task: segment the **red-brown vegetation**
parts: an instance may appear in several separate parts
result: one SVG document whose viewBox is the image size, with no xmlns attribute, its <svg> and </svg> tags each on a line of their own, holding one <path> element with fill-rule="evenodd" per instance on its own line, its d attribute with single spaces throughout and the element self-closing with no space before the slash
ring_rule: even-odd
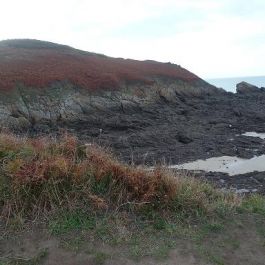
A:
<svg viewBox="0 0 265 265">
<path fill-rule="evenodd" d="M 32 139 L 16 137 L 10 134 L 0 133 L 0 217 L 19 214 L 24 215 L 46 212 L 60 208 L 72 209 L 79 207 L 86 209 L 118 209 L 130 206 L 130 209 L 147 205 L 154 209 L 163 210 L 170 209 L 174 211 L 184 210 L 189 213 L 200 211 L 211 212 L 216 206 L 216 201 L 225 205 L 228 201 L 230 206 L 237 202 L 236 197 L 223 194 L 213 189 L 209 184 L 190 178 L 184 178 L 168 170 L 161 168 L 150 170 L 140 167 L 134 167 L 120 162 L 102 148 L 92 145 L 79 145 L 75 137 L 66 135 L 60 140 L 54 140 L 46 138 Z"/>
<path fill-rule="evenodd" d="M 45 42 L 36 41 L 35 45 L 28 47 L 24 45 L 15 45 L 16 41 L 0 42 L 0 89 L 12 89 L 18 83 L 22 83 L 28 86 L 37 87 L 44 87 L 55 81 L 68 81 L 80 87 L 90 89 L 107 89 L 118 88 L 124 82 L 133 82 L 138 81 L 150 84 L 154 78 L 159 76 L 187 81 L 191 81 L 198 80 L 198 77 L 180 66 L 168 63 L 161 63 L 153 61 L 140 61 L 117 58 L 113 58 L 91 53 L 87 53 L 65 46 L 56 45 L 57 47 L 44 46 Z M 27 43 L 26 39 L 23 44 Z M 29 43 L 34 41 L 28 41 Z"/>
</svg>

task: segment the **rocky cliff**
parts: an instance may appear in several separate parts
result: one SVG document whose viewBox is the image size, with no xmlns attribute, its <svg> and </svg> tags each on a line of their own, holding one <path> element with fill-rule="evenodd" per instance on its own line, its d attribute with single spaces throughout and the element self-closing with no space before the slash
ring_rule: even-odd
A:
<svg viewBox="0 0 265 265">
<path fill-rule="evenodd" d="M 142 107 L 156 102 L 162 99 L 166 101 L 176 101 L 179 97 L 188 96 L 200 97 L 205 95 L 221 93 L 221 91 L 180 66 L 169 63 L 161 63 L 153 61 L 140 61 L 112 58 L 102 55 L 81 51 L 67 46 L 35 40 L 10 40 L 0 42 L 0 125 L 17 129 L 28 129 L 40 124 L 55 124 L 59 122 L 69 122 L 83 120 L 98 119 L 98 112 L 109 112 L 117 110 L 125 111 L 129 109 Z"/>
</svg>

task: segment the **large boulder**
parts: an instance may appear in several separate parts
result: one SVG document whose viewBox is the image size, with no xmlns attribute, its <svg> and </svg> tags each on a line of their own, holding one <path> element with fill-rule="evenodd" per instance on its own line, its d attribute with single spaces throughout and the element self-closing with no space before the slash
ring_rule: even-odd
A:
<svg viewBox="0 0 265 265">
<path fill-rule="evenodd" d="M 256 86 L 249 83 L 243 81 L 243 82 L 238 83 L 236 86 L 236 92 L 240 94 L 254 93 L 261 92 L 260 88 L 259 88 Z"/>
</svg>

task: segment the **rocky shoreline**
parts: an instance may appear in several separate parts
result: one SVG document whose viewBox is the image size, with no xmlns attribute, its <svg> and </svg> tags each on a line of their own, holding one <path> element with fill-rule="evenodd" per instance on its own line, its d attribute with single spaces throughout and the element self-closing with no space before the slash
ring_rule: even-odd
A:
<svg viewBox="0 0 265 265">
<path fill-rule="evenodd" d="M 224 156 L 236 156 L 242 158 L 250 158 L 256 155 L 265 154 L 265 141 L 257 137 L 251 137 L 240 135 L 248 131 L 265 132 L 265 94 L 262 90 L 234 94 L 226 92 L 218 94 L 198 96 L 177 94 L 166 97 L 160 95 L 147 104 L 140 102 L 132 102 L 118 106 L 102 108 L 103 102 L 100 108 L 93 108 L 93 114 L 84 112 L 77 120 L 64 119 L 53 122 L 44 119 L 25 128 L 15 129 L 16 132 L 33 135 L 58 135 L 66 131 L 76 135 L 83 143 L 95 142 L 110 148 L 123 160 L 129 163 L 150 165 L 159 164 L 176 164 L 213 157 Z M 265 173 L 251 173 L 229 177 L 226 173 L 201 173 L 200 175 L 215 183 L 220 187 L 264 193 L 265 181 Z"/>
<path fill-rule="evenodd" d="M 211 182 L 219 188 L 229 190 L 235 191 L 237 193 L 243 194 L 256 193 L 265 194 L 265 172 L 254 172 L 243 174 L 233 176 L 229 176 L 228 174 L 217 172 L 209 172 L 205 173 L 206 172 L 197 174 L 197 177 L 201 178 L 206 179 Z"/>
<path fill-rule="evenodd" d="M 0 130 L 10 130 L 16 133 L 33 136 L 40 135 L 60 135 L 66 131 L 76 135 L 81 142 L 86 143 L 95 142 L 112 149 L 118 157 L 129 163 L 151 166 L 158 164 L 173 165 L 205 158 L 224 156 L 234 156 L 246 158 L 265 154 L 265 140 L 258 138 L 241 135 L 246 132 L 265 132 L 265 88 L 259 88 L 244 82 L 237 85 L 237 93 L 233 94 L 215 87 L 178 65 L 151 61 L 126 60 L 121 58 L 114 58 L 78 50 L 67 46 L 34 40 L 9 40 L 0 43 Z M 224 187 L 229 186 L 264 191 L 265 173 L 253 173 L 231 178 L 217 173 L 206 173 L 205 177 Z"/>
<path fill-rule="evenodd" d="M 248 131 L 265 132 L 265 92 L 252 93 L 246 94 L 234 94 L 228 93 L 216 96 L 209 96 L 202 98 L 188 98 L 164 104 L 162 100 L 146 110 L 140 109 L 125 113 L 119 113 L 117 117 L 104 118 L 107 124 L 101 124 L 102 133 L 94 132 L 94 135 L 87 123 L 72 123 L 62 126 L 77 135 L 85 142 L 95 141 L 105 146 L 110 146 L 121 158 L 130 163 L 153 165 L 157 163 L 176 164 L 213 157 L 224 156 L 236 156 L 242 158 L 248 158 L 265 154 L 265 141 L 257 137 L 251 137 L 240 135 Z M 207 179 L 221 188 L 237 190 L 242 193 L 257 192 L 265 194 L 265 172 L 254 172 L 241 175 L 231 176 L 227 174 L 216 172 L 208 173 L 200 173 L 199 176 Z M 126 123 L 127 128 L 123 127 Z"/>
<path fill-rule="evenodd" d="M 251 137 L 240 135 L 247 131 L 265 132 L 265 107 L 263 103 L 265 99 L 265 93 L 258 94 L 254 93 L 247 95 L 243 95 L 228 93 L 221 95 L 217 95 L 205 96 L 200 98 L 192 97 L 181 98 L 176 97 L 174 101 L 165 103 L 163 98 L 154 103 L 147 106 L 140 106 L 132 108 L 103 112 L 97 115 L 101 120 L 97 122 L 88 118 L 82 121 L 69 122 L 65 123 L 58 123 L 55 128 L 47 130 L 60 129 L 65 129 L 77 135 L 83 142 L 97 142 L 105 146 L 109 146 L 127 162 L 152 164 L 164 162 L 168 164 L 175 164 L 222 155 L 237 156 L 243 158 L 250 158 L 256 155 L 260 155 L 265 153 L 264 141 L 257 137 Z M 41 132 L 41 126 L 34 129 L 37 133 Z"/>
</svg>

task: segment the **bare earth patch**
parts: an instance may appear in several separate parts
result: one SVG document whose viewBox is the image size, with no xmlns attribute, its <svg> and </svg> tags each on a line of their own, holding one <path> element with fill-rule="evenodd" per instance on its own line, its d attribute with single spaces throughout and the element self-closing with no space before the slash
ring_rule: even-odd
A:
<svg viewBox="0 0 265 265">
<path fill-rule="evenodd" d="M 152 228 L 147 227 L 145 232 L 139 229 L 138 234 L 143 233 L 145 240 L 131 233 L 136 231 L 127 231 L 129 236 L 122 241 L 122 235 L 118 234 L 115 242 L 111 240 L 111 236 L 109 231 L 103 233 L 102 231 L 97 229 L 92 231 L 82 230 L 72 231 L 59 235 L 53 235 L 49 229 L 45 228 L 35 228 L 18 232 L 8 233 L 0 238 L 0 264 L 3 265 L 18 264 L 17 265 L 27 264 L 38 265 L 36 264 L 53 265 L 61 264 L 70 265 L 81 265 L 85 264 L 98 265 L 102 264 L 109 265 L 203 265 L 213 264 L 222 265 L 233 265 L 237 264 L 244 265 L 264 265 L 265 259 L 265 222 L 262 217 L 243 214 L 232 220 L 227 220 L 223 224 L 218 221 L 204 224 L 198 226 L 190 227 L 188 233 L 184 232 L 187 227 L 178 227 L 183 233 L 178 234 L 175 230 L 175 235 L 166 230 L 159 231 L 155 229 L 151 230 L 153 234 L 152 236 L 146 236 Z M 147 250 L 149 246 L 153 251 Z M 168 240 L 164 239 L 168 236 Z"/>
</svg>

